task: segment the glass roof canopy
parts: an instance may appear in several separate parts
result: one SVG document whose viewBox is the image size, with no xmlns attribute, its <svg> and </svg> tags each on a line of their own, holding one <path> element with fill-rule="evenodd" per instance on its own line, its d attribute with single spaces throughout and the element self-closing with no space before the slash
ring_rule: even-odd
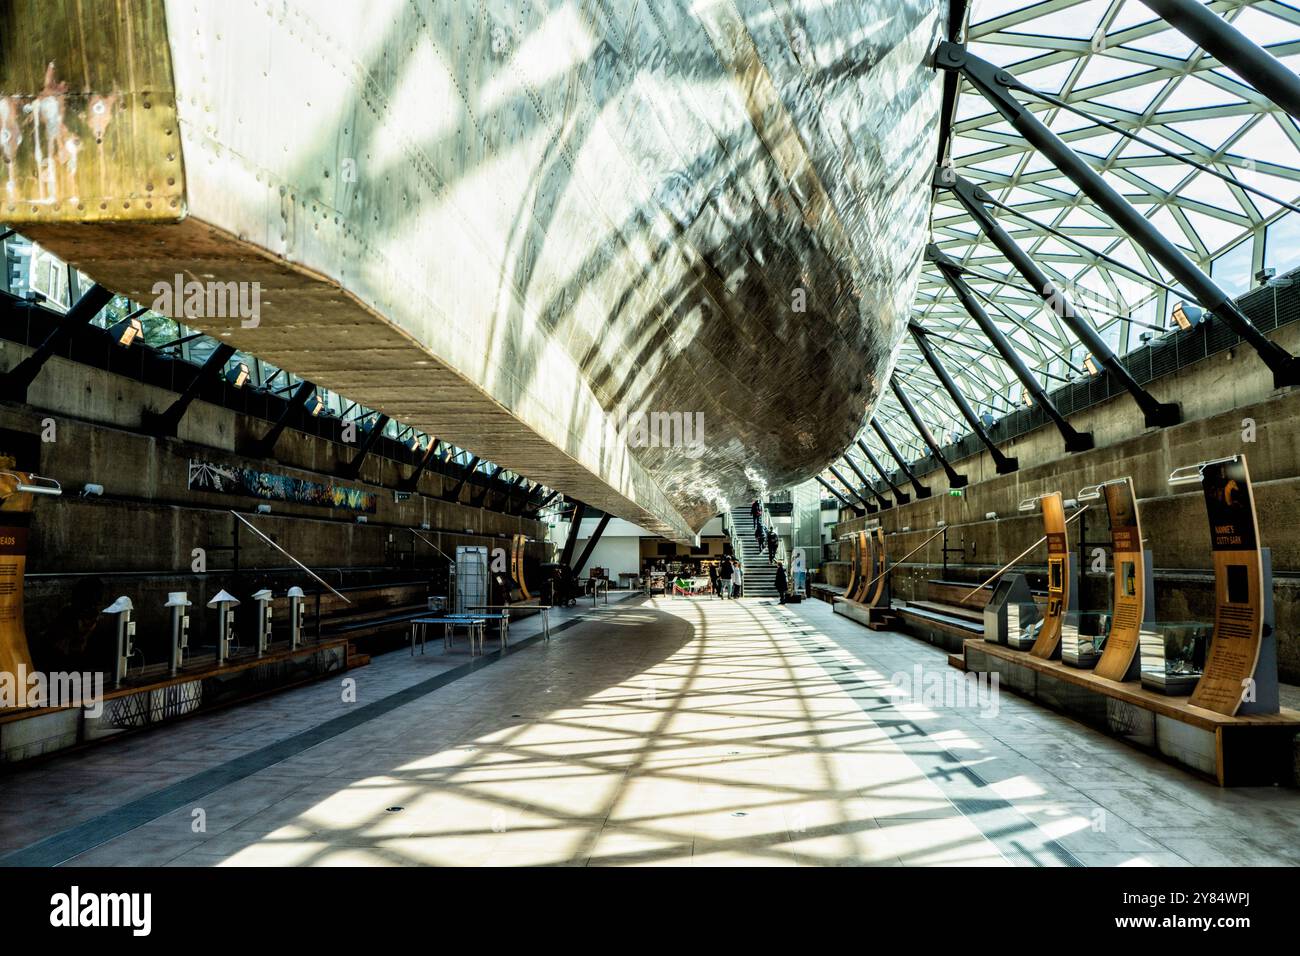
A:
<svg viewBox="0 0 1300 956">
<path fill-rule="evenodd" d="M 1247 292 L 1265 266 L 1282 272 L 1300 263 L 1300 214 L 1242 188 L 1241 183 L 1296 205 L 1300 192 L 1300 130 L 1290 116 L 1155 15 L 1141 0 L 971 0 L 964 38 L 969 50 L 1045 94 L 1231 178 L 1226 181 L 1051 103 L 1019 93 L 1018 98 L 1232 296 Z M 1119 355 L 1175 328 L 1170 315 L 1177 302 L 1194 300 L 992 109 L 979 93 L 962 80 L 955 105 L 948 156 L 957 174 L 983 187 L 994 198 L 997 220 L 1064 291 Z M 1047 391 L 1091 374 L 1088 352 L 988 241 L 949 192 L 940 190 L 932 212 L 932 242 L 966 269 L 966 281 Z M 1025 402 L 1024 390 L 932 265 L 923 266 L 913 314 L 977 414 L 997 419 Z M 1273 0 L 1211 0 L 1209 7 L 1293 70 L 1300 70 L 1300 8 Z M 941 444 L 957 439 L 970 429 L 910 338 L 905 341 L 895 367 L 920 415 Z M 907 461 L 929 453 L 891 391 L 886 389 L 875 416 Z M 870 427 L 859 436 L 890 470 L 896 465 Z M 868 478 L 876 474 L 854 451 Z"/>
</svg>

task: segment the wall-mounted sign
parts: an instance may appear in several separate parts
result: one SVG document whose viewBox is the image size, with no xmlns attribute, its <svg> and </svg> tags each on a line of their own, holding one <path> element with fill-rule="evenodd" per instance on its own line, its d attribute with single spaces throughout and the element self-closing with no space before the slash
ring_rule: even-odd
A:
<svg viewBox="0 0 1300 956">
<path fill-rule="evenodd" d="M 188 486 L 191 490 L 238 495 L 272 501 L 280 501 L 344 509 L 349 511 L 373 514 L 376 509 L 376 494 L 360 488 L 275 474 L 237 465 L 217 463 L 201 459 L 190 459 L 188 465 Z"/>
</svg>

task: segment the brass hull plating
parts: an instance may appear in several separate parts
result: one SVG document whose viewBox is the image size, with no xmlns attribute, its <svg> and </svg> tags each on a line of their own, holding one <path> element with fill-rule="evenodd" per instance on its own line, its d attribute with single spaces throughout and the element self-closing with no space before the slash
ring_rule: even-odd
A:
<svg viewBox="0 0 1300 956">
<path fill-rule="evenodd" d="M 683 540 L 728 501 L 811 477 L 845 448 L 873 409 L 890 369 L 914 290 L 928 213 L 928 183 L 937 133 L 939 86 L 925 59 L 944 30 L 945 5 L 933 0 L 881 0 L 786 7 L 754 2 L 480 3 L 139 0 L 130 4 L 16 0 L 0 17 L 0 129 L 8 129 L 2 217 L 113 288 L 150 304 L 158 281 L 260 282 L 258 324 L 206 314 L 182 319 L 251 353 L 623 517 Z"/>
</svg>

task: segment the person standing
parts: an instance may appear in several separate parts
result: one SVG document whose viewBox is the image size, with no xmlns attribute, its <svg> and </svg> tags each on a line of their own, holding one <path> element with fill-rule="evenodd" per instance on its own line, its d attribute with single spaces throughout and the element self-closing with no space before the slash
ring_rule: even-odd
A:
<svg viewBox="0 0 1300 956">
<path fill-rule="evenodd" d="M 806 597 L 806 558 L 803 548 L 795 548 L 792 566 L 795 592 L 802 597 Z"/>
<path fill-rule="evenodd" d="M 760 524 L 762 511 L 760 501 L 756 499 L 751 503 L 751 515 L 755 524 L 756 525 Z"/>
<path fill-rule="evenodd" d="M 735 562 L 733 568 L 733 598 L 739 599 L 743 593 L 743 570 L 742 566 L 739 562 Z"/>
<path fill-rule="evenodd" d="M 721 589 L 719 593 L 724 600 L 729 596 L 732 586 L 733 567 L 729 556 L 723 556 L 719 569 Z"/>
<path fill-rule="evenodd" d="M 779 541 L 778 535 L 773 528 L 769 527 L 767 531 L 767 543 L 769 566 L 776 561 L 777 548 Z"/>
<path fill-rule="evenodd" d="M 755 524 L 755 536 L 757 544 L 758 553 L 762 554 L 766 540 L 766 534 L 761 522 Z"/>
<path fill-rule="evenodd" d="M 787 603 L 788 580 L 785 568 L 783 562 L 776 565 L 775 579 L 774 583 L 779 596 L 779 603 L 783 604 Z"/>
<path fill-rule="evenodd" d="M 719 575 L 717 563 L 711 563 L 708 569 L 708 575 L 710 582 L 711 591 L 717 597 L 719 588 Z"/>
</svg>

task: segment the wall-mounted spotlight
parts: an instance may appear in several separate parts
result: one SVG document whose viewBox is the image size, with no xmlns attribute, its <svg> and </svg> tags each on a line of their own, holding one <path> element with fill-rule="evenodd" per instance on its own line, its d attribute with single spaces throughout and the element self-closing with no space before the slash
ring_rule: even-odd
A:
<svg viewBox="0 0 1300 956">
<path fill-rule="evenodd" d="M 265 503 L 261 503 L 256 506 L 256 512 L 259 514 L 270 514 L 272 509 L 270 505 Z"/>
<path fill-rule="evenodd" d="M 1202 322 L 1204 318 L 1204 310 L 1180 301 L 1175 304 L 1172 313 L 1172 317 L 1180 329 L 1188 329 Z"/>
<path fill-rule="evenodd" d="M 319 415 L 326 409 L 323 401 L 319 395 L 314 393 L 312 397 L 308 402 L 308 406 L 309 414 L 314 417 Z"/>
<path fill-rule="evenodd" d="M 1276 269 L 1272 267 L 1264 267 L 1255 273 L 1254 277 L 1257 283 L 1261 286 L 1270 284 L 1276 275 Z"/>
<path fill-rule="evenodd" d="M 1089 375 L 1094 376 L 1099 375 L 1099 370 L 1092 355 L 1090 354 L 1084 357 L 1084 365 Z"/>
<path fill-rule="evenodd" d="M 225 377 L 227 383 L 236 388 L 244 388 L 250 379 L 250 370 L 245 362 L 240 362 L 226 370 Z"/>
<path fill-rule="evenodd" d="M 997 512 L 989 512 L 984 515 L 985 520 L 997 520 L 998 516 Z"/>
<path fill-rule="evenodd" d="M 366 515 L 357 515 L 355 520 L 357 524 L 364 524 L 368 523 L 368 519 Z"/>
<path fill-rule="evenodd" d="M 144 333 L 143 325 L 138 317 L 140 312 L 129 315 L 109 328 L 109 332 L 113 339 L 114 343 L 122 347 L 129 347 L 138 340 L 142 340 Z"/>
<path fill-rule="evenodd" d="M 81 493 L 81 497 L 101 497 L 104 493 L 104 488 L 101 484 L 95 483 L 88 483 L 84 485 Z"/>
</svg>

